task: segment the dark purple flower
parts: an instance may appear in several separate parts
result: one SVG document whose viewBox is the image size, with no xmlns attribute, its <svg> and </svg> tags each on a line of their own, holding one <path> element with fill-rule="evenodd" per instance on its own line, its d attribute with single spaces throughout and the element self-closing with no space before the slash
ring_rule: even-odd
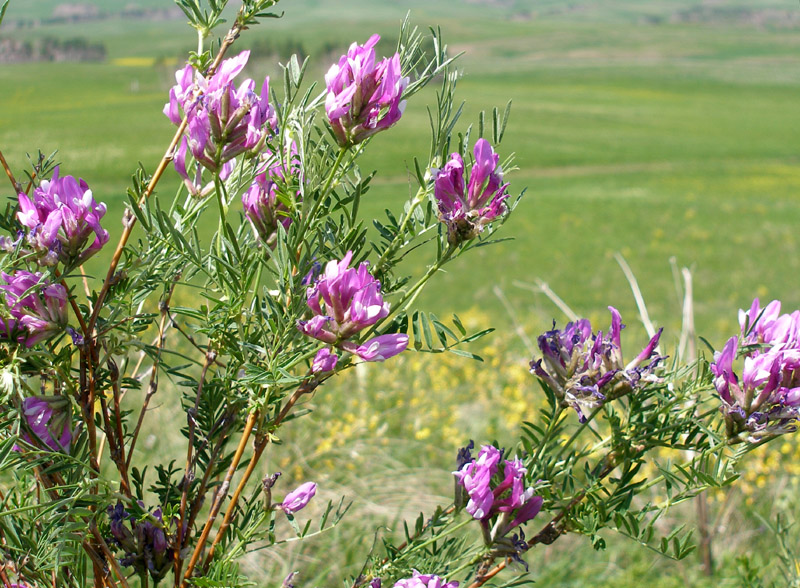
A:
<svg viewBox="0 0 800 588">
<path fill-rule="evenodd" d="M 170 101 L 164 106 L 164 113 L 176 126 L 181 123 L 181 110 L 187 121 L 187 146 L 197 161 L 211 171 L 217 171 L 225 163 L 244 152 L 260 150 L 267 136 L 275 128 L 276 120 L 274 108 L 269 104 L 269 77 L 265 78 L 259 95 L 255 93 L 255 82 L 249 78 L 234 88 L 233 80 L 243 69 L 249 58 L 249 51 L 244 51 L 236 57 L 224 60 L 214 75 L 208 80 L 199 73 L 194 74 L 190 65 L 175 73 L 177 83 L 170 91 Z"/>
<path fill-rule="evenodd" d="M 340 146 L 345 147 L 359 143 L 376 133 L 392 126 L 400 119 L 406 103 L 400 99 L 410 79 L 402 77 L 399 54 L 377 63 L 374 49 L 380 38 L 376 33 L 363 46 L 353 43 L 346 54 L 342 56 L 337 64 L 332 65 L 325 77 L 328 92 L 325 107 L 331 126 Z"/>
<path fill-rule="evenodd" d="M 714 385 L 722 401 L 721 409 L 725 417 L 729 437 L 736 440 L 743 434 L 752 442 L 793 431 L 800 416 L 800 339 L 797 335 L 798 312 L 780 315 L 780 302 L 774 301 L 762 310 L 756 298 L 749 312 L 740 311 L 740 322 L 742 327 L 741 344 L 738 336 L 730 338 L 721 351 L 716 353 L 710 368 L 714 376 Z M 734 365 L 741 354 L 743 358 L 740 369 Z"/>
<path fill-rule="evenodd" d="M 75 263 L 82 263 L 102 248 L 109 238 L 108 232 L 101 227 L 100 222 L 106 211 L 106 205 L 96 203 L 85 181 L 71 176 L 59 177 L 59 168 L 57 167 L 51 179 L 42 181 L 39 187 L 35 188 L 32 199 L 23 193 L 19 193 L 19 210 L 17 217 L 21 224 L 29 230 L 26 240 L 38 257 L 38 262 L 43 265 L 53 266 L 59 261 L 66 264 Z M 94 232 L 95 238 L 88 247 L 85 246 Z"/>
<path fill-rule="evenodd" d="M 463 160 L 458 153 L 453 153 L 443 169 L 433 169 L 434 187 L 434 196 L 437 202 L 440 219 L 448 226 L 448 240 L 452 243 L 457 243 L 474 238 L 482 231 L 485 225 L 505 213 L 507 209 L 505 202 L 508 196 L 506 189 L 509 185 L 502 182 L 502 171 L 499 166 L 499 157 L 485 139 L 481 138 L 474 144 L 474 163 L 470 171 L 468 182 L 465 182 L 465 169 Z"/>
<path fill-rule="evenodd" d="M 109 545 L 116 547 L 123 553 L 119 561 L 123 567 L 131 566 L 139 574 L 147 573 L 157 582 L 164 578 L 172 568 L 176 551 L 171 545 L 174 541 L 174 531 L 169 530 L 175 525 L 175 519 L 169 524 L 165 523 L 160 507 L 149 512 L 141 501 L 132 506 L 132 510 L 140 509 L 136 514 L 130 513 L 121 503 L 107 508 L 107 514 L 109 518 L 111 534 Z"/>
<path fill-rule="evenodd" d="M 394 588 L 458 588 L 459 584 L 457 581 L 446 582 L 444 579 L 432 574 L 421 574 L 417 570 L 413 570 L 413 574 L 411 578 L 404 579 L 400 580 L 394 584 Z"/>
<path fill-rule="evenodd" d="M 281 505 L 281 507 L 287 514 L 292 514 L 304 508 L 314 496 L 316 493 L 317 485 L 313 482 L 307 482 L 302 484 L 296 489 L 287 495 Z"/>
<path fill-rule="evenodd" d="M 5 300 L 11 319 L 0 319 L 0 336 L 7 339 L 15 340 L 30 347 L 65 330 L 67 322 L 67 305 L 68 295 L 66 290 L 61 284 L 50 284 L 41 274 L 20 270 L 12 275 L 1 272 L 0 276 L 5 283 L 0 285 L 0 290 L 5 291 Z"/>
<path fill-rule="evenodd" d="M 613 317 L 607 336 L 600 331 L 593 335 L 589 320 L 583 319 L 570 323 L 562 330 L 554 329 L 545 333 L 538 338 L 538 344 L 543 358 L 531 362 L 531 371 L 547 385 L 561 402 L 574 408 L 583 422 L 585 418 L 584 409 L 590 410 L 602 405 L 609 398 L 616 398 L 626 394 L 648 382 L 656 381 L 653 370 L 661 359 L 654 353 L 661 334 L 661 329 L 631 362 L 625 364 L 622 357 L 621 344 L 621 331 L 624 327 L 618 311 L 612 307 L 608 307 Z"/>
<path fill-rule="evenodd" d="M 42 444 L 51 450 L 58 452 L 69 453 L 73 434 L 71 427 L 71 412 L 69 400 L 63 396 L 37 396 L 24 399 L 22 405 L 23 418 L 28 429 L 39 442 L 34 442 L 26 433 L 25 438 L 34 445 Z"/>
<path fill-rule="evenodd" d="M 378 336 L 360 345 L 348 340 L 365 328 L 388 316 L 390 306 L 383 300 L 380 290 L 380 284 L 369 272 L 368 262 L 361 263 L 358 268 L 349 268 L 353 253 L 349 251 L 341 261 L 331 261 L 326 265 L 323 273 L 307 290 L 307 304 L 314 314 L 312 319 L 298 322 L 298 329 L 307 335 L 355 354 L 367 361 L 382 361 L 405 350 L 408 343 L 408 336 L 404 334 L 389 334 Z"/>
</svg>

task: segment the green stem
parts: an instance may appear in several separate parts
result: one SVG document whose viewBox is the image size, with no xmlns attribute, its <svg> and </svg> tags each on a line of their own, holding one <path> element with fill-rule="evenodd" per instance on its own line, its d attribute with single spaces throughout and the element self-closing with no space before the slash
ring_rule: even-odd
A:
<svg viewBox="0 0 800 588">
<path fill-rule="evenodd" d="M 404 214 L 397 233 L 374 266 L 376 272 L 380 270 L 386 262 L 388 257 L 396 250 L 398 243 L 403 236 L 410 220 L 415 211 L 424 201 L 426 190 L 421 186 L 416 195 L 411 201 L 409 208 Z"/>
<path fill-rule="evenodd" d="M 219 174 L 215 172 L 214 175 L 215 193 L 219 211 L 219 222 L 216 246 L 217 254 L 220 259 L 222 258 L 222 239 L 223 239 L 227 213 L 227 205 L 223 199 L 223 187 L 219 178 Z"/>
<path fill-rule="evenodd" d="M 479 553 L 465 563 L 453 570 L 447 572 L 448 578 L 452 579 L 458 575 L 462 571 L 468 568 L 475 566 L 484 556 L 486 551 Z"/>
<path fill-rule="evenodd" d="M 391 320 L 391 318 L 413 303 L 421 292 L 427 282 L 443 265 L 449 261 L 456 249 L 456 245 L 450 244 L 448 248 L 444 253 L 426 272 L 417 283 L 412 286 L 394 307 L 388 316 L 381 322 L 384 323 Z M 374 325 L 367 335 L 368 338 L 376 329 L 377 325 Z"/>
<path fill-rule="evenodd" d="M 713 447 L 708 448 L 699 453 L 695 453 L 695 457 L 700 456 L 702 457 L 712 453 L 714 453 L 720 449 L 723 449 L 729 447 L 729 443 L 721 443 Z M 662 474 L 649 480 L 646 484 L 642 485 L 638 491 L 639 492 L 643 491 L 650 488 L 664 480 L 665 476 Z M 707 484 L 704 484 L 704 489 L 711 487 Z"/>
<path fill-rule="evenodd" d="M 415 552 L 434 543 L 466 526 L 475 520 L 471 517 L 470 517 L 452 527 L 448 530 L 439 534 L 435 534 L 427 540 L 418 544 L 412 545 L 404 552 L 404 556 Z M 387 568 L 391 562 L 388 562 L 382 566 L 378 572 L 378 574 Z"/>
<path fill-rule="evenodd" d="M 602 405 L 596 408 L 588 417 L 585 422 L 579 424 L 579 426 L 573 434 L 561 448 L 559 452 L 556 457 L 556 461 L 560 460 L 560 459 L 564 452 L 569 447 L 588 425 L 592 422 L 596 415 L 603 409 Z"/>
<path fill-rule="evenodd" d="M 531 463 L 536 464 L 545 448 L 553 433 L 561 422 L 560 418 L 564 410 L 559 404 L 556 404 L 554 413 L 546 430 L 544 435 L 541 440 Z"/>
<path fill-rule="evenodd" d="M 334 180 L 341 164 L 349 147 L 341 147 L 328 177 L 318 198 L 317 198 L 308 214 L 304 219 L 300 233 L 301 237 L 304 234 L 311 221 L 316 215 L 322 203 L 327 197 L 332 188 Z"/>
</svg>

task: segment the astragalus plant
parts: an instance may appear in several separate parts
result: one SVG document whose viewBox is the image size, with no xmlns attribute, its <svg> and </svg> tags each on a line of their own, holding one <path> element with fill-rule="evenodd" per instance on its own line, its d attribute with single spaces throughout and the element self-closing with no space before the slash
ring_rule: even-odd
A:
<svg viewBox="0 0 800 588">
<path fill-rule="evenodd" d="M 335 403 L 324 384 L 360 364 L 387 370 L 397 354 L 418 352 L 472 354 L 458 347 L 487 333 L 468 333 L 457 316 L 444 322 L 414 305 L 427 282 L 453 260 L 489 244 L 520 198 L 504 177 L 512 158 L 499 155 L 509 109 L 480 117 L 478 127 L 462 126 L 455 92 L 458 75 L 436 30 L 427 38 L 405 22 L 394 55 L 379 57 L 377 35 L 355 42 L 325 75 L 324 86 L 305 79 L 306 64 L 290 59 L 280 80 L 243 78 L 249 55 L 234 49 L 241 33 L 276 14 L 267 12 L 277 0 L 245 0 L 213 53 L 205 45 L 221 22 L 225 0 L 177 0 L 197 33 L 198 45 L 165 98 L 164 122 L 178 127 L 160 162 L 135 171 L 119 236 L 86 182 L 42 155 L 24 173 L 5 166 L 9 204 L 2 216 L 0 324 L 0 584 L 21 587 L 69 587 L 302 585 L 302 575 L 243 577 L 238 563 L 249 552 L 324 533 L 346 516 L 346 499 L 324 507 L 318 520 L 299 522 L 319 489 L 313 479 L 296 486 L 262 458 L 266 448 L 292 436 L 292 421 L 309 412 L 308 398 Z M 444 588 L 507 584 L 529 569 L 533 547 L 553 543 L 565 533 L 581 533 L 602 549 L 606 526 L 678 559 L 692 551 L 691 533 L 679 528 L 658 537 L 658 519 L 671 505 L 736 479 L 735 462 L 748 450 L 794 428 L 797 417 L 798 320 L 757 304 L 743 316 L 742 333 L 713 358 L 682 365 L 670 357 L 660 332 L 637 354 L 622 354 L 622 318 L 613 307 L 606 332 L 581 319 L 541 335 L 528 394 L 544 394 L 547 408 L 522 424 L 523 436 L 512 449 L 465 441 L 449 472 L 434 474 L 454 478 L 453 500 L 405 527 L 405 541 L 376 546 L 344 585 Z M 436 103 L 430 106 L 431 147 L 427 154 L 411 154 L 413 195 L 403 207 L 378 221 L 358 214 L 376 172 L 360 170 L 359 159 L 376 133 L 390 133 L 420 89 L 437 84 Z M 163 404 L 154 397 L 178 396 L 181 409 L 168 418 L 186 444 L 181 454 L 142 452 L 138 444 L 144 435 L 168 436 L 150 421 Z M 102 250 L 109 267 L 100 280 L 85 275 L 82 263 Z M 159 180 L 170 172 L 183 180 L 174 198 L 157 192 Z M 410 252 L 426 258 L 425 269 L 415 276 Z M 742 372 L 733 366 L 738 355 L 745 356 Z M 667 496 L 656 502 L 654 486 Z"/>
</svg>

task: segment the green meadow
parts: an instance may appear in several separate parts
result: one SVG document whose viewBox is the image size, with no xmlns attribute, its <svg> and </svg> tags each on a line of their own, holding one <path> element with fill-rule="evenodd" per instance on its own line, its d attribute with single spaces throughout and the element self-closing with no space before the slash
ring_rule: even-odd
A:
<svg viewBox="0 0 800 588">
<path fill-rule="evenodd" d="M 505 175 L 513 195 L 526 191 L 501 235 L 512 239 L 480 249 L 450 265 L 420 299 L 419 306 L 439 313 L 462 312 L 498 329 L 495 339 L 481 343 L 525 366 L 526 348 L 510 327 L 532 338 L 564 315 L 536 285 L 543 281 L 576 311 L 604 329 L 608 322 L 607 305 L 618 307 L 629 326 L 628 342 L 644 341 L 633 296 L 614 255 L 621 254 L 635 273 L 654 323 L 665 327 L 667 349 L 676 345 L 682 304 L 673 269 L 687 267 L 692 270 L 697 332 L 718 348 L 738 328 L 737 313 L 757 296 L 766 301 L 779 297 L 788 311 L 800 305 L 800 21 L 789 17 L 799 9 L 795 0 L 704 2 L 689 0 L 630 1 L 436 0 L 397 3 L 386 0 L 286 0 L 283 19 L 270 20 L 243 35 L 239 44 L 300 42 L 311 56 L 307 77 L 320 83 L 327 68 L 352 41 L 364 42 L 374 31 L 394 40 L 407 9 L 415 25 L 440 27 L 452 53 L 460 53 L 458 94 L 466 103 L 460 129 L 477 124 L 479 111 L 514 103 L 500 154 L 515 153 L 515 168 Z M 117 239 L 126 189 L 138 161 L 154 170 L 174 130 L 161 112 L 175 70 L 197 43 L 193 32 L 180 19 L 161 22 L 108 19 L 90 23 L 20 28 L 0 27 L 0 38 L 82 37 L 105 44 L 109 53 L 104 63 L 25 63 L 0 65 L 0 149 L 20 177 L 29 153 L 57 151 L 64 173 L 83 177 L 109 209 L 105 224 Z M 587 544 L 578 544 L 585 554 L 568 563 L 560 543 L 532 561 L 540 585 L 581 586 L 592 579 L 596 585 L 634 586 L 641 574 L 661 574 L 660 586 L 704 585 L 693 561 L 675 566 L 628 542 L 598 558 Z M 410 195 L 409 178 L 414 156 L 425 157 L 428 150 L 428 105 L 434 101 L 433 88 L 414 97 L 397 127 L 375 138 L 360 167 L 381 170 L 360 209 L 365 218 L 382 217 L 384 208 L 398 209 Z M 366 449 L 349 442 L 322 446 L 310 417 L 295 445 L 318 447 L 303 466 L 345 484 L 347 471 L 332 466 L 357 449 L 377 461 L 383 481 L 361 481 L 354 491 L 367 498 L 394 472 L 383 449 Z M 403 497 L 402 483 L 446 495 L 452 480 L 420 482 L 410 454 L 399 457 L 401 480 L 386 503 L 398 507 L 357 511 L 382 521 L 436 503 Z M 443 393 L 441 403 L 468 402 L 471 392 L 460 389 L 482 368 L 502 383 L 480 398 L 489 403 L 515 380 L 501 360 L 473 368 L 451 367 L 455 391 L 441 391 L 445 376 L 415 383 Z M 286 556 L 312 567 L 307 578 L 328 586 L 343 569 L 312 563 L 314 548 L 288 552 Z M 7 22 L 51 14 L 55 0 L 11 0 Z M 372 540 L 345 528 L 332 541 L 351 546 L 349 573 Z M 355 400 L 341 410 L 357 419 L 365 401 L 380 394 L 359 383 Z M 752 537 L 741 532 L 718 555 L 729 565 Z M 392 422 L 392 434 L 415 436 L 423 448 L 422 424 Z M 431 462 L 446 468 L 459 439 L 447 439 L 448 447 L 430 453 Z M 262 59 L 246 71 L 251 76 L 280 75 L 275 63 Z M 168 199 L 179 182 L 171 171 L 159 187 L 159 198 Z M 768 514 L 778 496 L 763 494 L 760 514 Z M 379 390 L 413 394 L 399 385 L 379 381 Z M 330 436 L 348 439 L 370 433 L 368 427 Z M 90 1 L 110 12 L 128 1 Z M 168 0 L 138 0 L 141 6 L 169 6 Z M 88 271 L 101 273 L 103 260 L 99 255 Z M 335 410 L 321 402 L 320 412 L 334 418 Z M 10 185 L 0 181 L 0 195 L 10 195 Z M 496 422 L 492 435 L 510 434 Z M 431 370 L 436 359 L 413 369 Z M 748 505 L 749 494 L 734 499 Z M 414 259 L 423 267 L 424 251 Z"/>
<path fill-rule="evenodd" d="M 717 342 L 732 328 L 736 311 L 754 297 L 780 297 L 790 306 L 800 302 L 797 290 L 798 153 L 800 118 L 796 111 L 800 34 L 775 20 L 753 25 L 758 14 L 793 9 L 792 2 L 753 2 L 750 17 L 731 10 L 710 11 L 701 22 L 673 22 L 696 2 L 632 3 L 608 1 L 575 5 L 572 10 L 559 10 L 560 3 L 461 3 L 457 11 L 447 2 L 410 2 L 412 21 L 421 26 L 440 25 L 452 52 L 461 52 L 459 93 L 466 103 L 461 129 L 477 121 L 477 111 L 513 101 L 512 118 L 500 152 L 515 152 L 518 170 L 506 174 L 514 192 L 527 191 L 504 233 L 515 239 L 480 251 L 480 263 L 467 259 L 432 286 L 425 303 L 439 310 L 484 307 L 499 321 L 509 320 L 492 289 L 499 286 L 525 322 L 541 327 L 557 312 L 547 299 L 528 288 L 541 278 L 580 314 L 598 316 L 612 303 L 629 316 L 635 307 L 613 254 L 622 253 L 638 277 L 655 321 L 674 328 L 678 307 L 669 259 L 694 270 L 698 331 Z M 17 169 L 24 165 L 26 152 L 57 150 L 66 171 L 86 177 L 96 194 L 109 204 L 111 219 L 119 215 L 132 167 L 138 160 L 152 170 L 173 130 L 160 112 L 177 58 L 195 45 L 194 35 L 180 20 L 156 22 L 110 19 L 87 25 L 61 25 L 8 31 L 11 38 L 83 36 L 107 44 L 109 61 L 100 64 L 48 63 L 6 65 L 0 69 L 0 146 Z M 375 31 L 394 39 L 405 11 L 387 2 L 352 2 L 343 10 L 338 2 L 288 2 L 283 19 L 270 21 L 241 38 L 243 48 L 268 37 L 276 43 L 297 38 L 311 55 L 322 46 L 342 47 Z M 428 92 L 414 98 L 400 124 L 381 138 L 361 166 L 382 171 L 364 207 L 365 216 L 382 214 L 383 208 L 400 205 L 408 195 L 408 170 L 414 156 L 426 153 Z M 55 2 L 12 2 L 7 21 L 46 13 Z M 313 57 L 308 78 L 320 81 L 333 55 Z M 274 63 L 263 63 L 249 75 L 278 74 Z M 172 175 L 161 187 L 163 198 L 176 183 Z"/>
</svg>

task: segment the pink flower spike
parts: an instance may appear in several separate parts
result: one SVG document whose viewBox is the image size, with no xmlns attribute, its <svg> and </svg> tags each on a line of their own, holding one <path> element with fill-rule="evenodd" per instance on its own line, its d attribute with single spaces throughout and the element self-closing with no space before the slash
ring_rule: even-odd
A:
<svg viewBox="0 0 800 588">
<path fill-rule="evenodd" d="M 374 49 L 380 38 L 376 33 L 362 47 L 354 42 L 337 64 L 333 64 L 325 76 L 327 91 L 325 109 L 333 131 L 340 146 L 345 147 L 357 144 L 378 132 L 394 125 L 401 117 L 406 103 L 400 99 L 410 79 L 402 77 L 399 53 L 377 64 Z"/>
<path fill-rule="evenodd" d="M 469 173 L 469 180 L 465 182 L 465 166 L 459 153 L 452 153 L 450 159 L 443 168 L 433 170 L 434 188 L 434 196 L 437 202 L 440 220 L 448 226 L 448 242 L 458 243 L 475 238 L 482 232 L 485 225 L 507 212 L 505 201 L 508 196 L 506 189 L 509 185 L 502 182 L 502 171 L 499 166 L 499 158 L 487 140 L 480 138 L 474 146 L 474 163 Z"/>
<path fill-rule="evenodd" d="M 17 217 L 20 223 L 29 230 L 26 241 L 38 258 L 38 264 L 52 266 L 59 262 L 66 264 L 80 264 L 97 252 L 109 239 L 109 234 L 100 226 L 100 220 L 106 213 L 106 204 L 96 202 L 85 181 L 71 176 L 59 177 L 59 169 L 57 166 L 51 179 L 42 181 L 40 185 L 36 187 L 32 199 L 24 194 L 19 194 L 19 210 Z M 95 237 L 92 243 L 88 244 L 93 232 Z"/>
</svg>

